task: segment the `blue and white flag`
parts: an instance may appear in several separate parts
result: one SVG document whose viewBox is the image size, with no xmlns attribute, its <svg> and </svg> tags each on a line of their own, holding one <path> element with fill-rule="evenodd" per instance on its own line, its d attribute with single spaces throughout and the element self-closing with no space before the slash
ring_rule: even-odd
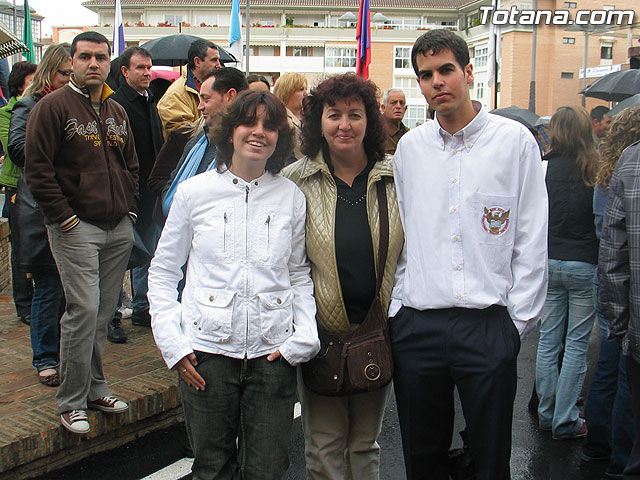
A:
<svg viewBox="0 0 640 480">
<path fill-rule="evenodd" d="M 242 35 L 241 30 L 241 17 L 239 0 L 233 0 L 230 20 L 229 39 L 229 51 L 236 59 L 240 63 L 243 59 Z"/>
<path fill-rule="evenodd" d="M 121 0 L 115 0 L 115 15 L 113 37 L 113 46 L 112 59 L 117 58 L 126 48 L 125 44 L 123 24 L 121 8 Z"/>
</svg>

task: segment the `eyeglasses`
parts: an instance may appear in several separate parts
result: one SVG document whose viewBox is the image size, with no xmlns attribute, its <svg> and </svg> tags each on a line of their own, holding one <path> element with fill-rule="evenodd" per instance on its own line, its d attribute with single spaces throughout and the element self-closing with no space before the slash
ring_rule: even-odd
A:
<svg viewBox="0 0 640 480">
<path fill-rule="evenodd" d="M 70 77 L 70 76 L 72 73 L 72 71 L 70 70 L 59 70 L 59 68 L 56 72 L 65 77 Z"/>
</svg>

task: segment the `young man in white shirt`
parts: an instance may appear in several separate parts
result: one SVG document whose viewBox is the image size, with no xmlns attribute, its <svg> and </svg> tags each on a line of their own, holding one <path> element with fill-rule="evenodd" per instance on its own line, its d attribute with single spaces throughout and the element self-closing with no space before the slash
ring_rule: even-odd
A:
<svg viewBox="0 0 640 480">
<path fill-rule="evenodd" d="M 406 237 L 389 314 L 395 365 L 394 380 L 408 479 L 448 480 L 447 454 L 451 444 L 454 415 L 453 389 L 458 389 L 466 421 L 469 448 L 478 480 L 505 480 L 510 478 L 511 425 L 517 378 L 516 363 L 521 337 L 536 324 L 545 300 L 547 280 L 547 198 L 539 150 L 531 133 L 522 124 L 491 114 L 471 102 L 469 90 L 474 73 L 465 41 L 448 30 L 433 30 L 421 36 L 412 47 L 412 62 L 423 95 L 436 113 L 436 119 L 406 133 L 399 142 L 393 164 L 400 211 Z"/>
</svg>

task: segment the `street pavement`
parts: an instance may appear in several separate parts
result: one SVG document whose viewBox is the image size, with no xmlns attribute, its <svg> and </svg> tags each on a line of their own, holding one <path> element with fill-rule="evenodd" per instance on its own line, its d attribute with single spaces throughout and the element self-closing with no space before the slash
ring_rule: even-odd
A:
<svg viewBox="0 0 640 480">
<path fill-rule="evenodd" d="M 518 389 L 515 404 L 513 425 L 512 480 L 601 480 L 606 463 L 588 464 L 580 460 L 581 440 L 565 441 L 552 440 L 550 433 L 538 430 L 535 416 L 528 412 L 527 407 L 534 381 L 537 335 L 532 335 L 522 346 L 519 357 L 518 374 Z M 181 460 L 183 456 L 182 448 L 186 438 L 183 426 L 176 426 L 146 436 L 116 450 L 95 455 L 77 464 L 60 471 L 51 473 L 37 480 L 61 480 L 82 479 L 93 480 L 117 478 L 121 480 L 135 479 L 156 480 L 167 480 L 188 479 L 189 460 Z M 381 448 L 380 480 L 400 480 L 405 477 L 395 399 L 393 395 L 386 410 L 380 442 Z M 299 417 L 295 422 L 290 445 L 291 465 L 284 480 L 304 480 L 304 446 Z M 589 350 L 587 383 L 597 360 L 598 350 L 597 334 L 593 331 Z M 453 448 L 462 446 L 457 432 L 464 428 L 459 403 L 456 408 L 456 423 Z"/>
</svg>

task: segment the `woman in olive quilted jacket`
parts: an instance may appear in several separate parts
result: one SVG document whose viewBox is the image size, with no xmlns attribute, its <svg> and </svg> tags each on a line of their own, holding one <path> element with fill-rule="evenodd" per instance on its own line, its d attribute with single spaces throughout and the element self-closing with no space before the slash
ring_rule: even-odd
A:
<svg viewBox="0 0 640 480">
<path fill-rule="evenodd" d="M 391 158 L 384 155 L 385 138 L 384 125 L 379 112 L 377 86 L 351 73 L 332 77 L 319 84 L 303 101 L 302 152 L 307 155 L 285 169 L 283 174 L 293 180 L 305 194 L 307 202 L 306 239 L 308 257 L 311 262 L 317 308 L 317 320 L 320 327 L 329 332 L 347 332 L 356 328 L 364 319 L 376 292 L 376 266 L 380 226 L 376 182 L 384 182 L 389 212 L 389 246 L 381 290 L 383 309 L 388 310 L 396 265 L 403 245 L 403 233 L 396 199 Z M 330 397 L 317 394 L 308 389 L 299 374 L 298 392 L 301 402 L 308 479 L 378 479 L 379 447 L 377 443 L 390 385 L 376 391 L 347 396 Z"/>
</svg>

